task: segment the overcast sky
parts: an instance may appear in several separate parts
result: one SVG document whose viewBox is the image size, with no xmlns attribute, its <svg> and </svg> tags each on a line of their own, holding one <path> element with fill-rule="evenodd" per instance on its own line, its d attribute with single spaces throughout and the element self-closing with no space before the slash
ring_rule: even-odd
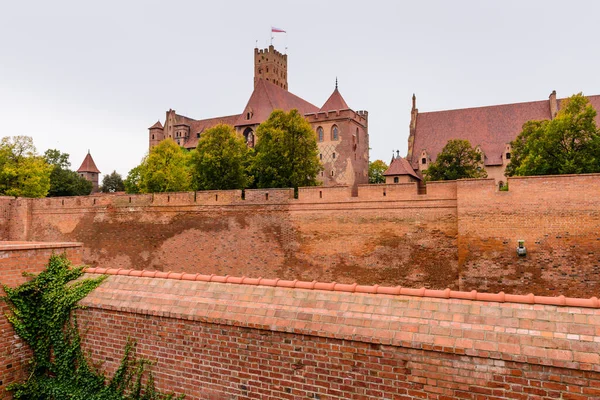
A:
<svg viewBox="0 0 600 400">
<path fill-rule="evenodd" d="M 287 30 L 287 35 L 277 35 L 274 44 L 281 52 L 287 47 L 289 91 L 320 107 L 332 92 L 338 76 L 340 91 L 353 110 L 368 109 L 371 158 L 389 161 L 393 148 L 406 155 L 412 92 L 416 93 L 420 112 L 547 99 L 553 89 L 563 98 L 577 92 L 600 95 L 600 1 L 349 1 L 113 1 L 0 1 L 0 114 L 2 136 L 31 135 L 40 154 L 52 147 L 71 154 L 72 169 L 77 169 L 89 149 L 103 174 L 115 170 L 125 176 L 148 151 L 148 127 L 159 119 L 163 122 L 168 108 L 195 119 L 242 113 L 253 87 L 253 51 L 257 39 L 259 48 L 268 46 L 271 25 Z"/>
</svg>

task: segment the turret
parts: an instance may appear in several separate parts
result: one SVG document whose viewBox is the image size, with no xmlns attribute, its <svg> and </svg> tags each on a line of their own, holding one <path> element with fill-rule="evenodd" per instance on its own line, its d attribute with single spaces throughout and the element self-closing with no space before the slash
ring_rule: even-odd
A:
<svg viewBox="0 0 600 400">
<path fill-rule="evenodd" d="M 254 55 L 254 85 L 260 79 L 264 79 L 286 90 L 288 89 L 287 74 L 287 55 L 281 53 L 274 49 L 274 45 L 270 45 L 267 49 L 261 49 L 255 48 Z"/>
</svg>

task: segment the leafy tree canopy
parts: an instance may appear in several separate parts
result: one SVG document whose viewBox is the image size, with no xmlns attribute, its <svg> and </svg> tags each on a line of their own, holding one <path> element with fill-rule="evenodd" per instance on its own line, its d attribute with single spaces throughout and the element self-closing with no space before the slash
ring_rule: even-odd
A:
<svg viewBox="0 0 600 400">
<path fill-rule="evenodd" d="M 189 153 L 185 150 L 177 145 L 170 137 L 152 148 L 149 154 L 143 159 L 141 164 L 130 171 L 125 183 L 126 189 L 128 193 L 149 193 L 164 192 L 185 191 L 191 189 L 191 169 L 189 165 Z"/>
<path fill-rule="evenodd" d="M 50 188 L 50 175 L 53 167 L 47 163 L 45 159 L 37 154 L 31 137 L 23 136 L 15 136 L 13 137 L 4 137 L 0 143 L 0 193 L 6 195 L 24 197 L 45 197 Z"/>
<path fill-rule="evenodd" d="M 192 152 L 191 157 L 192 174 L 194 187 L 199 190 L 216 190 L 239 189 L 245 188 L 250 180 L 246 170 L 249 154 L 248 148 L 242 136 L 238 135 L 232 127 L 223 123 L 205 131 L 200 139 L 196 150 Z"/>
<path fill-rule="evenodd" d="M 483 166 L 482 155 L 473 148 L 468 140 L 455 139 L 449 141 L 438 155 L 436 160 L 430 164 L 428 168 L 424 173 L 426 180 L 434 181 L 445 180 L 454 180 L 468 178 L 486 178 L 487 174 Z"/>
<path fill-rule="evenodd" d="M 259 125 L 257 132 L 257 144 L 255 148 L 255 154 L 251 166 L 251 171 L 254 177 L 256 188 L 279 188 L 311 186 L 318 185 L 317 175 L 323 169 L 318 157 L 318 149 L 315 134 L 311 126 L 295 108 L 288 113 L 276 109 L 270 116 L 268 120 Z"/>
<path fill-rule="evenodd" d="M 125 191 L 125 185 L 122 178 L 120 174 L 114 171 L 112 173 L 104 176 L 103 178 L 101 191 L 105 193 L 109 193 L 120 192 Z"/>
<path fill-rule="evenodd" d="M 70 170 L 69 154 L 61 152 L 55 149 L 48 149 L 44 154 L 44 158 L 48 164 L 52 166 L 52 170 L 50 174 L 50 188 L 47 195 L 48 197 L 63 196 L 68 196 L 89 195 L 93 188 L 93 184 L 74 171 Z"/>
<path fill-rule="evenodd" d="M 504 173 L 508 176 L 571 174 L 600 172 L 600 133 L 595 122 L 596 112 L 586 98 L 580 93 L 572 96 L 562 104 L 562 108 L 553 120 L 529 121 L 524 124 L 522 132 L 512 143 L 511 159 Z"/>
<path fill-rule="evenodd" d="M 376 160 L 369 163 L 369 169 L 368 173 L 369 179 L 369 183 L 374 184 L 381 183 L 385 183 L 385 179 L 384 172 L 388 169 L 388 165 L 384 161 L 380 160 Z"/>
</svg>

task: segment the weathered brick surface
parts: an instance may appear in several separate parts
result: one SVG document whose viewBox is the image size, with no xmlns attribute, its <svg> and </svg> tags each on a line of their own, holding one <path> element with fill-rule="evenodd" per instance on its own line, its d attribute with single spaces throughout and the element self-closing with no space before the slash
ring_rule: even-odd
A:
<svg viewBox="0 0 600 400">
<path fill-rule="evenodd" d="M 22 272 L 38 273 L 43 270 L 53 252 L 60 253 L 65 252 L 70 260 L 76 265 L 81 264 L 82 254 L 82 245 L 77 243 L 50 243 L 0 242 L 0 283 L 14 288 L 25 281 Z M 6 303 L 0 301 L 0 399 L 8 398 L 5 389 L 8 384 L 24 379 L 27 362 L 31 354 L 24 344 L 16 335 L 14 331 L 4 316 L 8 311 Z M 4 291 L 0 286 L 0 296 L 4 296 Z"/>
<path fill-rule="evenodd" d="M 562 294 L 578 297 L 597 296 L 600 290 L 600 174 L 589 175 L 517 178 L 509 179 L 509 192 L 499 192 L 491 180 L 458 181 L 458 255 L 461 268 L 461 290 L 498 291 L 526 293 L 554 296 Z M 516 253 L 518 239 L 523 239 L 528 252 L 527 257 L 518 257 Z"/>
<path fill-rule="evenodd" d="M 28 200 L 1 200 L 10 218 L 3 218 L 0 210 L 0 230 L 14 240 L 80 241 L 84 243 L 84 261 L 92 266 L 165 270 L 296 279 L 443 288 L 524 294 L 531 292 L 553 296 L 590 297 L 598 294 L 600 286 L 600 175 L 509 178 L 510 192 L 499 192 L 492 179 L 427 183 L 427 194 L 418 195 L 417 184 L 377 185 L 358 185 L 358 197 L 350 197 L 350 187 L 301 188 L 295 200 L 291 189 L 266 189 L 247 191 L 243 200 L 241 191 L 217 191 L 136 195 L 114 195 Z M 516 256 L 517 239 L 524 239 L 529 253 L 524 259 Z"/>
<path fill-rule="evenodd" d="M 136 338 L 140 355 L 156 361 L 155 371 L 159 385 L 166 389 L 183 392 L 191 399 L 259 398 L 264 399 L 308 398 L 337 399 L 425 398 L 436 399 L 514 399 L 597 398 L 600 385 L 599 349 L 600 309 L 351 293 L 123 276 L 112 276 L 83 301 L 89 308 L 79 312 L 80 324 L 88 329 L 84 344 L 96 361 L 105 361 L 105 367 L 112 372 L 117 366 L 127 338 Z"/>
</svg>

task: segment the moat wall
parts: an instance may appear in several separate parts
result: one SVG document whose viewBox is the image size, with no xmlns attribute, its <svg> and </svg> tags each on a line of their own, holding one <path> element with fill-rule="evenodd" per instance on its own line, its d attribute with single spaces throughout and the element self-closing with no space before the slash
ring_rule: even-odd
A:
<svg viewBox="0 0 600 400">
<path fill-rule="evenodd" d="M 509 192 L 499 192 L 492 179 L 427 184 L 427 194 L 418 195 L 416 184 L 359 186 L 358 197 L 351 197 L 350 189 L 345 187 L 299 189 L 298 199 L 294 199 L 292 190 L 247 190 L 242 198 L 242 191 L 218 191 L 139 195 L 105 195 L 82 197 L 41 199 L 0 199 L 0 232 L 9 240 L 75 241 L 84 243 L 83 261 L 91 266 L 142 269 L 242 276 L 397 285 L 412 287 L 444 288 L 589 297 L 598 293 L 600 265 L 600 175 L 509 178 Z M 525 239 L 528 256 L 520 259 L 515 252 L 518 239 Z"/>
</svg>

